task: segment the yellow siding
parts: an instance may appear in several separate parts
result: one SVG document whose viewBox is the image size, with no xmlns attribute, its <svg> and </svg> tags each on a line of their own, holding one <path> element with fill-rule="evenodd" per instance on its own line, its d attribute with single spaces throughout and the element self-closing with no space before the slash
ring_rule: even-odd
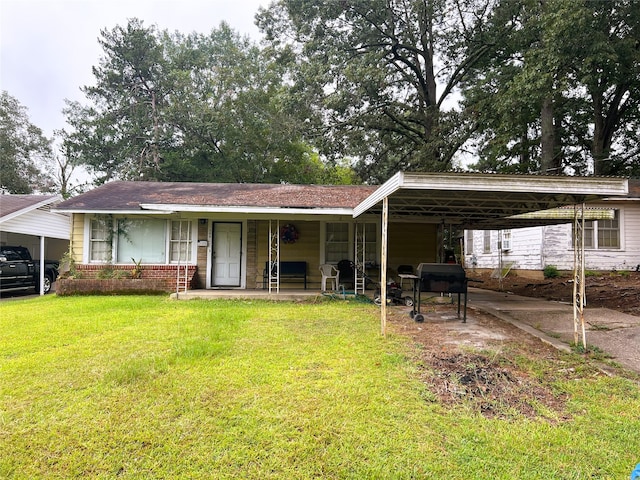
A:
<svg viewBox="0 0 640 480">
<path fill-rule="evenodd" d="M 419 224 L 391 223 L 389 227 L 389 249 L 388 258 L 389 274 L 395 275 L 397 267 L 404 264 L 411 265 L 415 268 L 420 262 L 435 262 L 437 250 L 437 225 L 429 224 Z M 298 242 L 291 244 L 280 243 L 280 261 L 307 261 L 307 272 L 308 288 L 319 288 L 321 279 L 319 267 L 321 245 L 320 232 L 320 222 L 306 221 L 296 221 L 288 222 L 280 220 L 280 226 L 290 223 L 294 224 L 299 233 Z M 265 264 L 268 259 L 268 237 L 269 221 L 258 221 L 256 238 L 257 262 L 255 274 L 255 280 L 257 288 L 262 285 L 262 276 Z M 379 272 L 374 268 L 369 274 L 374 282 L 378 280 Z M 282 284 L 280 288 L 300 288 L 300 284 Z M 277 225 L 273 221 L 273 228 Z"/>
<path fill-rule="evenodd" d="M 307 261 L 307 278 L 308 288 L 319 288 L 321 278 L 319 267 L 320 245 L 320 223 L 311 221 L 293 221 L 289 222 L 280 220 L 281 227 L 289 223 L 295 225 L 299 235 L 298 240 L 294 243 L 287 244 L 280 242 L 280 261 Z M 258 221 L 257 226 L 257 257 L 256 282 L 258 286 L 262 286 L 262 277 L 266 261 L 268 261 L 268 243 L 269 221 Z M 301 288 L 301 284 L 292 283 L 281 285 L 281 288 Z M 272 222 L 274 230 L 277 222 Z"/>
<path fill-rule="evenodd" d="M 420 224 L 390 223 L 389 228 L 388 265 L 390 273 L 394 273 L 399 265 L 412 265 L 415 269 L 419 263 L 436 261 L 437 247 L 437 225 L 431 224 Z"/>
<path fill-rule="evenodd" d="M 84 226 L 85 214 L 74 213 L 72 216 L 72 228 L 70 242 L 70 250 L 74 260 L 78 263 L 82 263 L 84 251 Z"/>
</svg>

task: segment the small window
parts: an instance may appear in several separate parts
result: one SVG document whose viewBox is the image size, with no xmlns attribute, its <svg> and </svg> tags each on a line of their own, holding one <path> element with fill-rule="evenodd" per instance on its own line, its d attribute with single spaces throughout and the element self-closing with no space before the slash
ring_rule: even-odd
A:
<svg viewBox="0 0 640 480">
<path fill-rule="evenodd" d="M 349 223 L 326 223 L 325 246 L 325 262 L 330 263 L 336 263 L 341 260 L 349 258 Z"/>
<path fill-rule="evenodd" d="M 377 224 L 373 223 L 364 223 L 365 247 L 365 262 L 376 263 L 377 261 L 377 241 L 378 231 Z"/>
<path fill-rule="evenodd" d="M 512 230 L 508 229 L 502 231 L 501 242 L 501 248 L 503 251 L 507 251 L 511 249 L 511 231 Z"/>
<path fill-rule="evenodd" d="M 616 249 L 620 248 L 620 232 L 618 211 L 616 211 L 614 219 L 608 220 L 597 220 L 598 242 L 598 248 Z"/>
<path fill-rule="evenodd" d="M 192 245 L 191 222 L 182 220 L 184 221 L 172 221 L 171 225 L 170 248 L 171 262 L 190 262 L 191 260 Z"/>
<path fill-rule="evenodd" d="M 486 253 L 491 253 L 491 232 L 490 230 L 486 230 L 484 231 L 483 244 L 483 252 Z"/>
<path fill-rule="evenodd" d="M 473 230 L 468 230 L 464 233 L 466 233 L 465 250 L 467 255 L 470 255 L 474 253 L 474 247 L 473 243 L 474 239 L 474 234 Z"/>
<path fill-rule="evenodd" d="M 112 222 L 110 218 L 105 216 L 97 216 L 92 218 L 90 224 L 89 245 L 89 250 L 90 262 L 108 262 L 112 261 L 112 249 L 111 240 L 113 236 L 112 227 Z"/>
<path fill-rule="evenodd" d="M 584 224 L 583 235 L 584 247 L 588 249 L 617 249 L 621 248 L 620 241 L 620 220 L 619 211 L 616 209 L 614 219 L 585 220 Z M 575 239 L 575 231 L 574 236 Z"/>
</svg>

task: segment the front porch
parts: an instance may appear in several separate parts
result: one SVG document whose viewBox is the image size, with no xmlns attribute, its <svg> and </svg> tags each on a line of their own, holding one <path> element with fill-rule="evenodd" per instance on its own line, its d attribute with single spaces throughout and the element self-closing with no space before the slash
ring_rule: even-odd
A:
<svg viewBox="0 0 640 480">
<path fill-rule="evenodd" d="M 281 289 L 278 293 L 264 289 L 197 289 L 176 293 L 171 293 L 170 298 L 176 300 L 186 300 L 197 299 L 214 300 L 218 299 L 233 300 L 260 300 L 283 301 L 307 301 L 320 300 L 325 297 L 340 298 L 354 298 L 354 294 L 353 290 L 347 290 L 344 295 L 340 292 L 329 291 L 323 292 L 319 290 L 307 289 Z M 365 295 L 373 301 L 374 290 L 367 290 Z"/>
</svg>

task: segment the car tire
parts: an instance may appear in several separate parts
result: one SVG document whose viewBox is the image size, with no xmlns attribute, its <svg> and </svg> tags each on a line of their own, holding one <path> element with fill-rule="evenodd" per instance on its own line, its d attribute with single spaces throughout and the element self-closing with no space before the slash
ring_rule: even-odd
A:
<svg viewBox="0 0 640 480">
<path fill-rule="evenodd" d="M 49 274 L 45 274 L 44 279 L 44 294 L 46 294 L 50 292 L 52 288 L 53 280 L 52 276 Z M 39 282 L 38 282 L 34 289 L 36 294 L 40 294 L 40 286 Z"/>
</svg>

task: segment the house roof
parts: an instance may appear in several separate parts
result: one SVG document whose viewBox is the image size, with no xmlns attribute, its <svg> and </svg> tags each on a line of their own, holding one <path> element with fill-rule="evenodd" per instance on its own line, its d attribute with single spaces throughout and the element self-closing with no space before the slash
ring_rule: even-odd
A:
<svg viewBox="0 0 640 480">
<path fill-rule="evenodd" d="M 177 182 L 137 182 L 115 181 L 59 204 L 57 210 L 81 213 L 166 213 L 173 212 L 271 214 L 301 215 L 308 214 L 334 214 L 358 216 L 367 213 L 380 214 L 385 197 L 389 202 L 389 216 L 396 220 L 457 224 L 466 228 L 489 229 L 558 223 L 558 219 L 527 217 L 517 217 L 521 214 L 613 197 L 629 196 L 628 180 L 620 178 L 485 174 L 467 173 L 415 173 L 399 172 L 381 186 L 336 186 L 312 185 L 193 183 Z"/>
<path fill-rule="evenodd" d="M 375 186 L 337 186 L 313 185 L 205 183 L 169 182 L 144 182 L 114 181 L 66 201 L 56 207 L 60 210 L 78 212 L 136 212 L 153 210 L 158 211 L 193 211 L 206 212 L 237 211 L 240 207 L 244 212 L 279 209 L 285 209 L 291 213 L 298 211 L 307 213 L 311 210 L 332 211 L 350 214 L 354 207 L 376 190 Z"/>
</svg>

